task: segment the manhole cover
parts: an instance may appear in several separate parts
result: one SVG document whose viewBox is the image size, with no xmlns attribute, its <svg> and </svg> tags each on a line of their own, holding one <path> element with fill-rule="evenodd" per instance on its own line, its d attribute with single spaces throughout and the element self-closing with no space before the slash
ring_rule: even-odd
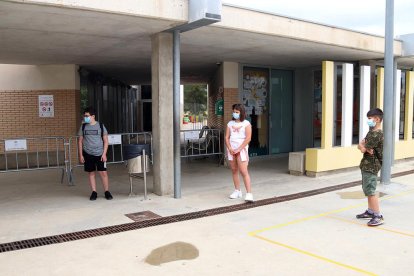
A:
<svg viewBox="0 0 414 276">
<path fill-rule="evenodd" d="M 136 222 L 144 221 L 145 220 L 149 220 L 157 218 L 158 218 L 162 217 L 150 211 L 142 211 L 144 212 L 140 212 L 128 214 L 124 215 L 126 216 L 132 220 Z"/>
</svg>

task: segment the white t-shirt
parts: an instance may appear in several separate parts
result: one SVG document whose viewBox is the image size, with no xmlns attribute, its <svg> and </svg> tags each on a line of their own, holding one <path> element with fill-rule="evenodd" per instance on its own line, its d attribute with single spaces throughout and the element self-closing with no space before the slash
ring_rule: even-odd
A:
<svg viewBox="0 0 414 276">
<path fill-rule="evenodd" d="M 246 137 L 246 127 L 250 125 L 250 123 L 249 121 L 245 119 L 243 122 L 237 122 L 233 120 L 229 121 L 227 125 L 227 126 L 230 130 L 230 142 L 243 143 Z"/>
</svg>

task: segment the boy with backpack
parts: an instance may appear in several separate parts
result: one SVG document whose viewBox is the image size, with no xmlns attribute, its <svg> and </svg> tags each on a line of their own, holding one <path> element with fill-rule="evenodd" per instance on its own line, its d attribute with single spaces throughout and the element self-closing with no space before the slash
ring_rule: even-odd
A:
<svg viewBox="0 0 414 276">
<path fill-rule="evenodd" d="M 92 192 L 90 200 L 97 200 L 95 171 L 98 170 L 105 192 L 105 198 L 110 201 L 113 197 L 109 191 L 109 181 L 107 173 L 106 164 L 107 159 L 106 155 L 108 148 L 108 133 L 104 125 L 95 119 L 96 111 L 91 107 L 87 107 L 84 112 L 84 122 L 78 132 L 79 139 L 78 141 L 79 161 L 84 164 L 84 170 L 89 173 L 89 182 Z"/>
</svg>

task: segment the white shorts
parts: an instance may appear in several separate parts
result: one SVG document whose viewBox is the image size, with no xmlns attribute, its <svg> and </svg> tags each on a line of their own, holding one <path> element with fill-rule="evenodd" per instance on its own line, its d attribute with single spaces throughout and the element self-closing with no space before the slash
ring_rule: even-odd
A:
<svg viewBox="0 0 414 276">
<path fill-rule="evenodd" d="M 238 153 L 234 156 L 230 154 L 230 152 L 227 148 L 227 156 L 229 161 L 233 161 L 235 156 L 236 156 L 240 155 L 240 158 L 242 162 L 247 161 L 249 161 L 248 146 L 246 146 Z M 236 149 L 242 144 L 232 141 L 230 142 L 232 149 Z"/>
</svg>

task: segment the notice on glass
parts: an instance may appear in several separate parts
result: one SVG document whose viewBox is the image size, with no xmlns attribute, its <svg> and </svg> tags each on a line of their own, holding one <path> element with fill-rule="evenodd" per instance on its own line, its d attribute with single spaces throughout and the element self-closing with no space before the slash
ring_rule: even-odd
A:
<svg viewBox="0 0 414 276">
<path fill-rule="evenodd" d="M 22 151 L 27 150 L 27 140 L 25 139 L 18 139 L 16 140 L 5 140 L 5 151 Z"/>
<path fill-rule="evenodd" d="M 40 95 L 38 96 L 39 110 L 39 117 L 45 118 L 48 117 L 54 117 L 54 100 L 53 95 Z"/>
<path fill-rule="evenodd" d="M 113 145 L 122 144 L 122 140 L 121 135 L 108 135 L 108 143 L 109 145 Z"/>
</svg>

